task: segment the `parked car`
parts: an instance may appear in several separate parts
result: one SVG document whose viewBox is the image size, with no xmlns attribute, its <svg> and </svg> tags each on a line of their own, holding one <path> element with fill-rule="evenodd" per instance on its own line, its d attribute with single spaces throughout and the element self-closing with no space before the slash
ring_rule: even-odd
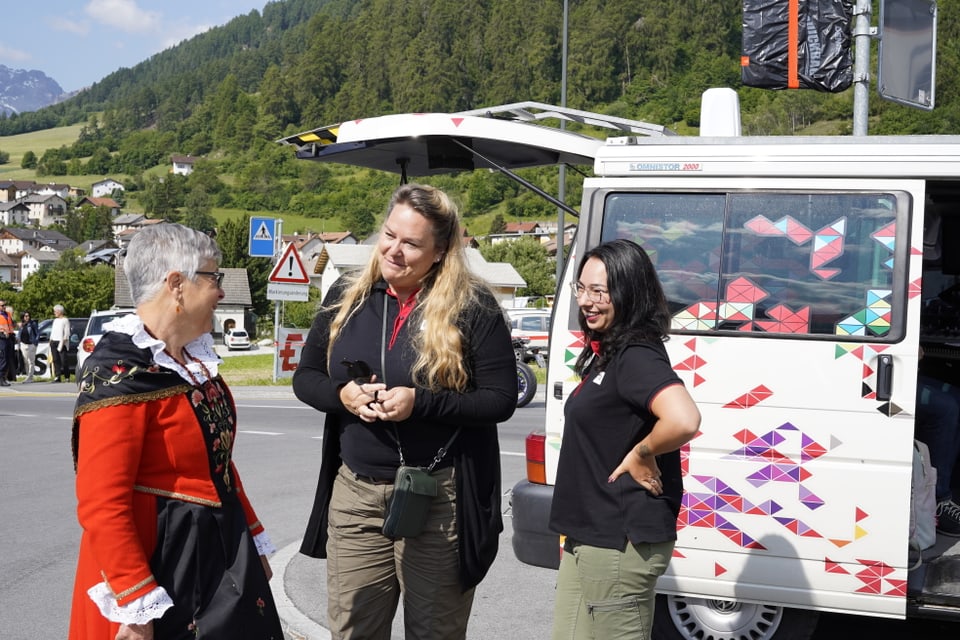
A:
<svg viewBox="0 0 960 640">
<path fill-rule="evenodd" d="M 525 308 L 510 308 L 505 310 L 510 321 L 512 338 L 526 338 L 524 362 L 529 362 L 537 359 L 537 355 L 546 356 L 551 326 L 551 311 L 547 309 Z"/>
<path fill-rule="evenodd" d="M 52 378 L 52 363 L 50 359 L 50 335 L 52 327 L 53 319 L 42 320 L 38 324 L 38 343 L 34 367 L 34 378 Z M 71 375 L 77 371 L 78 347 L 86 324 L 87 318 L 69 318 L 70 330 L 70 339 L 67 348 L 67 362 Z"/>
<path fill-rule="evenodd" d="M 250 349 L 251 345 L 248 334 L 244 329 L 234 328 L 235 329 L 230 329 L 224 334 L 223 341 L 224 345 L 230 350 L 239 349 Z"/>
<path fill-rule="evenodd" d="M 117 318 L 134 312 L 134 309 L 109 309 L 111 310 L 93 311 L 87 320 L 85 320 L 85 327 L 77 354 L 77 370 L 81 367 L 86 359 L 92 352 L 104 333 L 104 325 Z"/>
</svg>

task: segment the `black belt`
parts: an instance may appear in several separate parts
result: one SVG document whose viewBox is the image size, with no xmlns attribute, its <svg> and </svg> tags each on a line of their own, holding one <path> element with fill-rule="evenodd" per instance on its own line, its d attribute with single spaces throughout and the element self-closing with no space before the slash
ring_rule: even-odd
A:
<svg viewBox="0 0 960 640">
<path fill-rule="evenodd" d="M 367 476 L 361 474 L 353 473 L 355 479 L 362 482 L 369 484 L 380 485 L 392 485 L 395 481 L 392 479 L 379 479 Z"/>
</svg>

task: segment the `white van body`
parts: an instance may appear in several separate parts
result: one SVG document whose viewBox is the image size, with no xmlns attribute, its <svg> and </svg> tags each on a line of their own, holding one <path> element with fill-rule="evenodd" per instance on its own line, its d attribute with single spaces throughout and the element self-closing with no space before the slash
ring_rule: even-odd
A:
<svg viewBox="0 0 960 640">
<path fill-rule="evenodd" d="M 668 572 L 660 581 L 655 637 L 808 637 L 818 610 L 893 618 L 960 616 L 960 552 L 943 536 L 912 572 L 908 538 L 917 376 L 921 341 L 926 353 L 922 366 L 950 374 L 952 358 L 960 360 L 960 319 L 921 317 L 921 309 L 960 281 L 960 228 L 949 215 L 960 215 L 960 136 L 846 137 L 625 137 L 620 133 L 593 146 L 557 145 L 570 157 L 593 155 L 593 176 L 585 178 L 578 233 L 556 294 L 549 350 L 546 423 L 540 436 L 546 483 L 520 482 L 513 491 L 514 550 L 521 561 L 552 567 L 559 562 L 558 536 L 546 526 L 563 433 L 563 402 L 578 382 L 572 367 L 583 341 L 568 283 L 583 251 L 604 241 L 627 236 L 647 248 L 657 268 L 674 316 L 668 347 L 672 363 L 702 411 L 701 433 L 683 452 L 685 495 L 678 526 L 678 544 Z M 397 161 L 427 148 L 426 116 L 406 114 L 406 124 L 396 115 L 389 131 L 365 136 L 361 121 L 352 122 L 349 142 L 337 139 L 335 126 L 288 138 L 303 157 L 397 170 Z M 469 121 L 472 137 L 495 122 L 499 164 L 511 169 L 510 157 L 530 157 L 525 140 L 565 140 L 573 134 L 532 124 L 457 114 L 427 114 L 440 122 Z M 934 207 L 943 214 L 939 260 L 924 262 L 924 219 Z M 376 150 L 376 162 L 364 163 L 357 150 Z M 475 149 L 482 141 L 465 135 L 458 141 Z M 938 314 L 950 313 L 945 303 L 936 303 Z"/>
</svg>

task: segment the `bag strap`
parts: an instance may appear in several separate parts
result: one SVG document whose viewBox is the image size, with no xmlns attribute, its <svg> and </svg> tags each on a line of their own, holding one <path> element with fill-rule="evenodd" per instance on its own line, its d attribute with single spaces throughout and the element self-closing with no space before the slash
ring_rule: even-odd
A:
<svg viewBox="0 0 960 640">
<path fill-rule="evenodd" d="M 381 381 L 385 383 L 385 355 L 386 345 L 388 301 L 389 295 L 384 291 L 384 299 L 382 319 L 380 369 L 382 378 Z M 430 465 L 426 468 L 428 473 L 432 472 L 435 467 L 444 458 L 450 447 L 458 436 L 463 425 L 460 425 L 446 443 L 438 451 Z M 392 430 L 387 431 L 397 446 L 400 459 L 400 465 L 405 467 L 405 461 L 396 424 L 392 423 Z"/>
</svg>

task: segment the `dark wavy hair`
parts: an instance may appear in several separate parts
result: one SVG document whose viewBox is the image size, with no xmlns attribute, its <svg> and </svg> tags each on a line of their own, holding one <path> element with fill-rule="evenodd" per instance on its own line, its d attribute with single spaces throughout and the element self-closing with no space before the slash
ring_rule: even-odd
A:
<svg viewBox="0 0 960 640">
<path fill-rule="evenodd" d="M 579 355 L 575 367 L 578 374 L 582 375 L 593 352 L 589 345 L 591 341 L 599 341 L 601 346 L 597 366 L 602 370 L 609 359 L 627 345 L 645 342 L 661 342 L 667 340 L 670 323 L 670 314 L 662 287 L 652 263 L 645 250 L 634 242 L 622 238 L 601 244 L 584 254 L 575 273 L 578 281 L 587 261 L 594 257 L 605 265 L 610 301 L 615 310 L 613 322 L 607 330 L 601 333 L 595 332 L 588 328 L 582 313 L 578 314 L 580 327 L 583 331 L 586 346 Z"/>
</svg>

